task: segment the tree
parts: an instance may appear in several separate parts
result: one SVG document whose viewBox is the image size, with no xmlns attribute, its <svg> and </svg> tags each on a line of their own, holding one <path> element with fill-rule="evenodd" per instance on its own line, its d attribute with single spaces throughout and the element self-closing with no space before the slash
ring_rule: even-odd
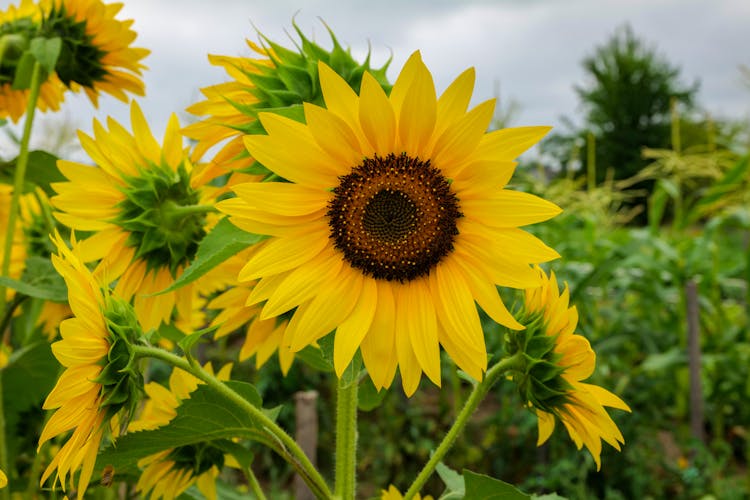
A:
<svg viewBox="0 0 750 500">
<path fill-rule="evenodd" d="M 642 148 L 666 148 L 670 146 L 670 105 L 673 100 L 687 109 L 692 108 L 698 87 L 697 83 L 685 87 L 679 80 L 679 70 L 635 35 L 628 24 L 617 30 L 610 39 L 583 60 L 582 65 L 588 77 L 588 83 L 575 87 L 585 113 L 584 129 L 593 133 L 596 140 L 597 181 L 604 180 L 608 169 L 614 168 L 614 179 L 627 178 L 637 173 L 646 163 L 641 154 Z"/>
</svg>

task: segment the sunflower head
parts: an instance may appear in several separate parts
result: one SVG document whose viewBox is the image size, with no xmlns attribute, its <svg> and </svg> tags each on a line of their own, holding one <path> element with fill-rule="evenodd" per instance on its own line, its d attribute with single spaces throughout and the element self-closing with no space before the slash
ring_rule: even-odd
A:
<svg viewBox="0 0 750 500">
<path fill-rule="evenodd" d="M 30 0 L 22 0 L 18 6 L 11 5 L 4 11 L 0 11 L 0 119 L 8 117 L 15 122 L 25 113 L 30 89 L 15 88 L 13 84 L 16 76 L 16 71 L 24 54 L 29 48 L 31 41 L 41 31 L 42 17 L 42 12 L 37 4 Z M 59 110 L 60 105 L 64 98 L 64 86 L 60 81 L 56 74 L 52 74 L 41 86 L 37 106 L 41 111 L 52 110 Z"/>
<path fill-rule="evenodd" d="M 130 47 L 131 43 L 137 35 L 130 27 L 133 21 L 120 21 L 114 18 L 121 8 L 123 4 L 106 4 L 99 0 L 48 0 L 45 4 L 42 26 L 42 31 L 46 37 L 59 37 L 62 42 L 62 47 L 55 69 L 60 80 L 74 91 L 83 88 L 93 103 L 97 106 L 99 91 L 106 92 L 123 101 L 127 101 L 126 91 L 138 95 L 144 95 L 144 85 L 139 75 L 145 67 L 140 61 L 150 52 L 146 49 Z"/>
<path fill-rule="evenodd" d="M 303 117 L 302 103 L 323 104 L 323 96 L 318 73 L 318 63 L 322 61 L 343 78 L 352 89 L 359 91 L 364 73 L 370 73 L 384 89 L 390 90 L 390 86 L 385 74 L 390 61 L 377 69 L 371 67 L 369 54 L 362 63 L 355 60 L 348 49 L 343 48 L 329 28 L 333 48 L 327 49 L 309 40 L 295 23 L 294 27 L 300 39 L 295 50 L 287 49 L 261 34 L 261 45 L 247 41 L 249 48 L 260 57 L 256 58 L 220 56 L 210 56 L 211 63 L 224 68 L 233 80 L 205 88 L 201 90 L 206 99 L 187 108 L 187 112 L 204 117 L 201 121 L 186 127 L 185 134 L 198 142 L 194 153 L 199 156 L 216 144 L 229 139 L 213 161 L 234 170 L 250 167 L 253 161 L 244 149 L 242 142 L 242 135 L 265 133 L 263 125 L 257 120 L 259 112 L 266 111 L 278 112 L 302 121 Z"/>
<path fill-rule="evenodd" d="M 536 270 L 540 278 L 540 286 L 526 289 L 524 308 L 520 315 L 520 321 L 526 325 L 526 330 L 509 333 L 506 338 L 507 348 L 511 354 L 522 353 L 526 366 L 514 375 L 523 399 L 538 415 L 539 436 L 538 445 L 544 443 L 554 430 L 555 420 L 560 420 L 579 449 L 585 445 L 590 452 L 599 469 L 602 439 L 619 451 L 624 439 L 618 428 L 606 411 L 605 406 L 630 411 L 629 407 L 620 398 L 601 387 L 583 382 L 594 372 L 596 356 L 587 339 L 575 333 L 578 317 L 575 307 L 569 307 L 569 294 L 567 283 L 561 294 L 554 273 L 547 274 L 537 266 Z"/>
<path fill-rule="evenodd" d="M 473 89 L 474 70 L 466 70 L 438 97 L 430 72 L 416 51 L 407 61 L 389 93 L 369 71 L 362 76 L 359 94 L 331 67 L 319 60 L 318 69 L 325 107 L 304 102 L 304 123 L 275 113 L 259 113 L 259 120 L 267 133 L 243 137 L 250 155 L 284 182 L 254 182 L 234 186 L 237 197 L 216 204 L 240 229 L 267 236 L 238 274 L 240 281 L 260 280 L 247 305 L 262 304 L 261 319 L 291 314 L 281 342 L 296 352 L 334 331 L 334 369 L 341 376 L 358 350 L 376 388 L 389 387 L 398 368 L 407 395 L 416 391 L 423 371 L 435 384 L 441 384 L 441 347 L 470 375 L 479 381 L 487 365 L 487 354 L 477 304 L 494 320 L 509 327 L 523 329 L 503 304 L 496 285 L 525 289 L 540 282 L 530 265 L 559 257 L 556 252 L 520 228 L 555 216 L 560 208 L 533 195 L 505 189 L 515 167 L 514 159 L 548 132 L 548 126 L 488 131 L 494 109 L 494 99 L 468 109 Z"/>
</svg>

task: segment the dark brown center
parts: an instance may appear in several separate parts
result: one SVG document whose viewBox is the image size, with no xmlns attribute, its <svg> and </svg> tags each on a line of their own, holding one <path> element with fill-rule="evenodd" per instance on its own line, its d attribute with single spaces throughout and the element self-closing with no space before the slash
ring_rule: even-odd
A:
<svg viewBox="0 0 750 500">
<path fill-rule="evenodd" d="M 329 205 L 328 217 L 335 248 L 341 251 L 349 264 L 376 279 L 404 282 L 426 275 L 442 258 L 453 250 L 453 240 L 458 233 L 455 221 L 462 215 L 459 209 L 458 200 L 445 177 L 429 163 L 403 154 L 399 156 L 391 154 L 386 157 L 367 158 L 347 175 L 340 177 L 340 183 L 334 190 L 334 198 Z"/>
</svg>

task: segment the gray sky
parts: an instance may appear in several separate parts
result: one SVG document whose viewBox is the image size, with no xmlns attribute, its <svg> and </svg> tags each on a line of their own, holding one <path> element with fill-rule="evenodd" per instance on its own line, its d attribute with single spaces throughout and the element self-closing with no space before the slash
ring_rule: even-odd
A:
<svg viewBox="0 0 750 500">
<path fill-rule="evenodd" d="M 224 72 L 208 63 L 206 54 L 249 55 L 244 38 L 257 39 L 253 26 L 283 45 L 292 46 L 284 31 L 290 29 L 293 15 L 298 25 L 325 47 L 330 46 L 321 18 L 331 27 L 343 45 L 351 47 L 353 54 L 362 58 L 370 45 L 376 65 L 394 54 L 389 76 L 393 79 L 408 56 L 418 48 L 433 74 L 439 92 L 467 67 L 474 66 L 477 72 L 475 103 L 493 96 L 496 81 L 500 81 L 501 99 L 515 99 L 521 106 L 513 125 L 560 124 L 560 115 L 577 118 L 577 101 L 572 85 L 584 82 L 580 62 L 597 45 L 603 43 L 617 27 L 629 22 L 637 35 L 657 47 L 668 60 L 681 68 L 684 83 L 700 80 L 699 102 L 716 117 L 750 118 L 750 89 L 744 86 L 738 68 L 741 63 L 750 67 L 750 0 L 560 0 L 502 1 L 354 0 L 350 1 L 296 0 L 257 1 L 250 0 L 127 0 L 119 18 L 133 18 L 138 36 L 136 45 L 150 49 L 145 77 L 147 97 L 139 100 L 156 136 L 160 138 L 171 111 L 184 116 L 183 108 L 200 98 L 198 88 L 226 80 Z M 90 130 L 92 116 L 104 117 L 110 115 L 127 125 L 127 106 L 110 97 L 102 98 L 99 111 L 94 111 L 84 96 L 67 96 L 66 117 L 83 130 Z M 6 8 L 9 0 L 0 0 L 0 8 Z"/>
</svg>

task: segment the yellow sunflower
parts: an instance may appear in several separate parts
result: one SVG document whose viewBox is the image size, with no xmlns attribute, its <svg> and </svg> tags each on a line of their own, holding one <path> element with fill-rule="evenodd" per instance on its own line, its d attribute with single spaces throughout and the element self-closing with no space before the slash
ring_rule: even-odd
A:
<svg viewBox="0 0 750 500">
<path fill-rule="evenodd" d="M 100 0 L 42 0 L 43 20 L 43 32 L 47 37 L 58 36 L 62 39 L 63 46 L 55 69 L 59 80 L 76 92 L 82 88 L 96 107 L 100 93 L 105 92 L 124 102 L 130 100 L 126 92 L 140 96 L 144 95 L 144 84 L 141 78 L 142 70 L 146 68 L 141 62 L 151 51 L 130 46 L 137 34 L 132 28 L 133 20 L 120 21 L 115 18 L 122 7 L 122 3 L 105 3 Z"/>
<path fill-rule="evenodd" d="M 628 405 L 615 395 L 602 387 L 582 382 L 594 373 L 596 356 L 587 339 L 574 333 L 577 326 L 578 315 L 575 306 L 569 307 L 569 294 L 567 283 L 561 295 L 554 272 L 548 277 L 543 270 L 536 268 L 541 280 L 541 286 L 526 290 L 524 309 L 530 322 L 536 322 L 540 331 L 551 343 L 552 351 L 543 358 L 559 368 L 559 377 L 536 376 L 532 371 L 531 375 L 553 390 L 546 391 L 544 399 L 533 396 L 528 398 L 538 417 L 538 445 L 544 444 L 553 432 L 557 418 L 562 422 L 579 450 L 585 445 L 594 459 L 599 470 L 601 466 L 600 456 L 602 447 L 601 440 L 608 443 L 619 451 L 624 438 L 604 407 L 608 407 L 631 411 Z M 528 331 L 535 328 L 527 324 Z"/>
<path fill-rule="evenodd" d="M 1 489 L 7 486 L 8 482 L 7 477 L 3 471 L 1 469 L 0 471 L 0 489 Z"/>
<path fill-rule="evenodd" d="M 12 85 L 19 57 L 23 51 L 14 51 L 6 45 L 3 49 L 0 66 L 0 118 L 9 118 L 15 123 L 25 114 L 30 90 L 13 90 Z M 42 20 L 42 13 L 38 5 L 32 0 L 21 0 L 19 6 L 11 5 L 4 11 L 0 11 L 0 39 L 7 37 L 5 42 L 0 42 L 10 44 L 10 38 L 15 36 L 25 40 L 34 35 Z M 57 76 L 53 74 L 41 85 L 39 96 L 36 107 L 42 111 L 58 111 L 64 99 L 65 87 Z"/>
<path fill-rule="evenodd" d="M 256 282 L 238 282 L 236 279 L 241 269 L 256 249 L 252 247 L 229 259 L 220 266 L 222 272 L 234 277 L 234 282 L 223 292 L 209 302 L 208 308 L 220 311 L 212 322 L 212 326 L 218 326 L 215 335 L 217 339 L 225 336 L 241 328 L 245 328 L 245 340 L 239 354 L 239 362 L 256 355 L 256 367 L 260 368 L 269 359 L 273 353 L 278 351 L 279 362 L 283 375 L 287 374 L 294 360 L 294 353 L 289 347 L 282 344 L 283 334 L 289 321 L 279 318 L 271 318 L 264 320 L 259 319 L 261 308 L 257 305 L 247 307 L 246 303 L 251 299 Z"/>
<path fill-rule="evenodd" d="M 64 489 L 68 474 L 72 488 L 76 470 L 81 469 L 77 487 L 79 496 L 83 496 L 89 484 L 102 438 L 110 420 L 119 414 L 127 421 L 137 401 L 137 395 L 142 389 L 142 379 L 139 372 L 131 366 L 132 356 L 129 347 L 141 333 L 128 305 L 105 294 L 100 285 L 85 265 L 57 234 L 54 238 L 59 254 L 51 256 L 54 266 L 64 279 L 68 288 L 70 305 L 75 317 L 62 321 L 60 328 L 62 339 L 52 345 L 53 354 L 65 368 L 57 383 L 44 402 L 43 409 L 57 409 L 43 429 L 39 441 L 39 447 L 53 437 L 73 431 L 67 441 L 56 454 L 41 478 L 42 485 L 53 472 L 57 470 L 55 484 L 59 481 Z"/>
<path fill-rule="evenodd" d="M 210 500 L 217 500 L 215 482 L 226 459 L 223 452 L 207 443 L 198 443 L 193 445 L 169 449 L 149 456 L 139 460 L 138 466 L 144 469 L 136 485 L 136 491 L 153 500 L 163 499 L 170 500 L 176 498 L 195 483 L 204 496 Z M 146 383 L 145 390 L 149 397 L 138 420 L 134 420 L 129 427 L 129 431 L 149 430 L 168 424 L 177 414 L 176 409 L 202 382 L 192 375 L 178 369 L 174 369 L 169 380 L 169 389 L 155 382 Z M 215 376 L 220 380 L 225 381 L 229 379 L 232 365 L 228 363 Z M 214 374 L 211 365 L 207 364 L 205 368 L 209 373 Z"/>
<path fill-rule="evenodd" d="M 75 230 L 96 232 L 80 244 L 81 258 L 86 262 L 100 260 L 96 272 L 111 281 L 118 279 L 114 293 L 126 300 L 134 297 L 134 304 L 144 330 L 156 328 L 163 322 L 170 323 L 175 306 L 180 319 L 193 318 L 199 286 L 212 287 L 210 274 L 204 277 L 200 285 L 195 282 L 169 293 L 154 295 L 170 286 L 193 259 L 198 245 L 212 222 L 210 214 L 216 190 L 195 180 L 200 174 L 200 167 L 194 168 L 183 149 L 178 120 L 173 114 L 167 126 L 162 148 L 153 136 L 137 103 L 131 105 L 132 134 L 111 118 L 108 132 L 98 121 L 94 121 L 94 138 L 80 132 L 81 144 L 95 163 L 95 167 L 62 160 L 58 161 L 58 168 L 69 181 L 51 185 L 58 194 L 50 200 L 59 211 L 54 214 L 61 223 Z"/>
<path fill-rule="evenodd" d="M 241 281 L 259 279 L 255 302 L 265 301 L 260 318 L 264 320 L 295 309 L 284 335 L 284 343 L 296 352 L 335 329 L 334 366 L 340 376 L 359 347 L 366 367 L 376 387 L 389 387 L 398 366 L 406 395 L 415 392 L 423 372 L 436 384 L 440 384 L 440 345 L 472 378 L 480 379 L 488 361 L 476 302 L 496 321 L 512 328 L 522 328 L 504 306 L 495 285 L 524 288 L 538 285 L 538 277 L 528 264 L 555 259 L 559 254 L 518 227 L 546 220 L 560 212 L 557 206 L 530 194 L 504 189 L 515 168 L 514 158 L 543 137 L 549 127 L 507 129 L 486 133 L 494 111 L 494 99 L 468 110 L 475 74 L 472 68 L 457 78 L 438 100 L 431 75 L 417 51 L 408 59 L 389 96 L 370 73 L 364 73 L 359 95 L 327 65 L 319 63 L 320 84 L 327 109 L 305 103 L 305 124 L 264 112 L 258 116 L 268 134 L 245 137 L 249 154 L 287 182 L 248 183 L 235 187 L 237 197 L 218 204 L 239 228 L 268 236 L 238 275 Z"/>
</svg>

